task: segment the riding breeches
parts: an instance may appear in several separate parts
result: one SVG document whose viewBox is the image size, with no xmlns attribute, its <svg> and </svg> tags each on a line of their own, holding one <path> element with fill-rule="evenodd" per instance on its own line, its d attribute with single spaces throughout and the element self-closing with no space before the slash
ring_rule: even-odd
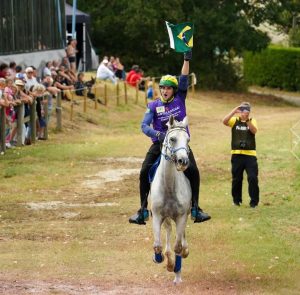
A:
<svg viewBox="0 0 300 295">
<path fill-rule="evenodd" d="M 147 153 L 140 172 L 140 200 L 142 208 L 147 208 L 148 202 L 147 200 L 150 189 L 150 185 L 148 175 L 150 169 L 160 155 L 161 153 L 161 147 L 159 142 L 152 144 Z M 198 206 L 199 199 L 200 179 L 200 173 L 195 160 L 192 150 L 190 148 L 189 159 L 189 164 L 188 168 L 184 172 L 185 176 L 189 179 L 191 185 L 192 197 L 192 206 Z"/>
</svg>

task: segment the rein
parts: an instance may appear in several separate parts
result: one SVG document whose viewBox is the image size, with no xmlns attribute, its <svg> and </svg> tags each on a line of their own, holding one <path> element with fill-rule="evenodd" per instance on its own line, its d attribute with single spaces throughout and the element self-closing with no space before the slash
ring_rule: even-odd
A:
<svg viewBox="0 0 300 295">
<path fill-rule="evenodd" d="M 161 153 L 167 161 L 174 162 L 176 162 L 176 152 L 183 149 L 184 150 L 189 154 L 189 148 L 183 147 L 176 148 L 176 149 L 169 145 L 168 137 L 169 135 L 172 131 L 181 130 L 186 132 L 187 134 L 187 131 L 185 127 L 176 127 L 171 129 L 167 132 L 165 140 L 163 144 L 163 146 L 165 150 L 164 152 L 162 151 Z M 170 153 L 170 157 L 167 153 L 168 149 Z"/>
</svg>

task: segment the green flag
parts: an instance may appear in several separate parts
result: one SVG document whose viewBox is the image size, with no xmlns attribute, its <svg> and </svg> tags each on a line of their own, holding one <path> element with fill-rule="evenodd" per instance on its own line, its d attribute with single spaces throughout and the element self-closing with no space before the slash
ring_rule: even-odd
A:
<svg viewBox="0 0 300 295">
<path fill-rule="evenodd" d="M 174 49 L 175 49 L 176 52 L 185 52 L 190 50 L 193 46 L 193 35 L 194 27 L 193 23 L 189 22 L 179 24 L 175 25 L 168 22 L 166 22 L 166 24 L 169 36 L 170 42 L 170 47 Z"/>
</svg>

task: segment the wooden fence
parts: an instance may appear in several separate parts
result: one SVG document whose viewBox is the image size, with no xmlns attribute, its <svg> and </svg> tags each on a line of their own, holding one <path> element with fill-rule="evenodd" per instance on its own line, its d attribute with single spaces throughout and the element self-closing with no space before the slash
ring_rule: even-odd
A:
<svg viewBox="0 0 300 295">
<path fill-rule="evenodd" d="M 16 111 L 17 118 L 16 123 L 17 127 L 16 138 L 16 146 L 21 146 L 25 143 L 23 141 L 24 133 L 23 135 L 24 129 L 24 123 L 28 123 L 30 130 L 30 139 L 31 143 L 36 143 L 37 131 L 36 124 L 37 120 L 36 105 L 36 101 L 32 101 L 34 102 L 28 107 L 30 111 L 28 116 L 24 117 L 24 103 L 14 107 Z M 6 150 L 6 116 L 5 107 L 0 107 L 0 152 L 3 154 Z M 57 130 L 62 130 L 62 121 L 61 98 L 61 94 L 59 93 L 56 99 L 56 126 Z M 48 140 L 48 123 L 49 119 L 48 108 L 48 101 L 47 104 L 44 108 L 44 115 L 46 126 L 44 129 L 44 138 Z M 48 96 L 44 95 L 43 100 Z"/>
<path fill-rule="evenodd" d="M 158 91 L 158 82 L 161 77 L 154 77 L 147 80 L 145 84 L 145 90 L 141 91 L 138 86 L 136 88 L 129 85 L 124 81 L 120 81 L 115 85 L 109 82 L 97 81 L 93 87 L 92 91 L 95 96 L 93 107 L 96 111 L 99 106 L 99 100 L 104 107 L 112 104 L 119 106 L 123 104 L 127 105 L 131 102 L 137 105 L 141 99 L 145 106 L 148 102 L 147 97 L 148 82 L 152 81 L 152 87 Z M 36 122 L 37 118 L 36 109 L 36 101 L 30 107 L 30 115 L 24 118 L 24 103 L 16 107 L 17 114 L 17 146 L 22 146 L 23 127 L 24 123 L 28 122 L 31 130 L 31 143 L 35 143 L 36 139 Z M 73 120 L 74 116 L 74 109 L 79 99 L 83 101 L 82 110 L 86 114 L 89 104 L 88 89 L 84 88 L 82 97 L 75 95 L 75 91 L 72 91 L 70 107 L 70 120 Z M 4 153 L 6 150 L 5 134 L 6 130 L 6 121 L 5 108 L 0 106 L 0 152 Z M 58 93 L 56 100 L 56 130 L 61 131 L 63 127 L 62 120 L 62 100 L 61 93 Z M 190 78 L 189 86 L 194 96 L 196 80 L 195 74 L 191 73 L 189 78 Z M 45 139 L 48 139 L 48 106 L 43 109 L 45 110 L 46 126 L 44 132 Z"/>
</svg>

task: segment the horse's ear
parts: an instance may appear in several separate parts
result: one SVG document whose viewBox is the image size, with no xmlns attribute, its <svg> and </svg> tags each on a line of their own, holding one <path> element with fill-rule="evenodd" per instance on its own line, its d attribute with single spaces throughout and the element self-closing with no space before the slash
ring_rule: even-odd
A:
<svg viewBox="0 0 300 295">
<path fill-rule="evenodd" d="M 169 126 L 171 129 L 174 125 L 174 120 L 175 122 L 174 117 L 172 114 L 169 118 Z"/>
<path fill-rule="evenodd" d="M 186 127 L 188 126 L 188 117 L 186 116 L 183 120 L 182 122 L 185 128 Z"/>
</svg>

